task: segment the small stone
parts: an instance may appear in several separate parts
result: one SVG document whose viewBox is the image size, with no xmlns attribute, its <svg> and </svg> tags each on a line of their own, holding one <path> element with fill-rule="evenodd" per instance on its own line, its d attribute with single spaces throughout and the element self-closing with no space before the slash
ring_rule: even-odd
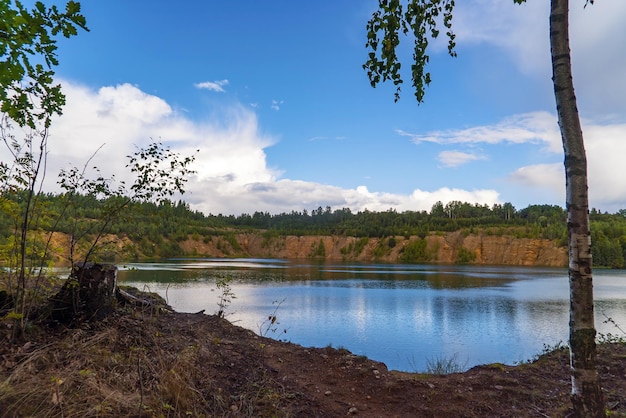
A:
<svg viewBox="0 0 626 418">
<path fill-rule="evenodd" d="M 348 415 L 356 415 L 358 413 L 358 409 L 355 407 L 351 407 L 348 412 Z"/>
<path fill-rule="evenodd" d="M 324 394 L 327 396 L 331 395 L 333 393 L 329 390 L 327 390 Z"/>
<path fill-rule="evenodd" d="M 499 385 L 495 385 L 495 387 L 494 385 L 495 389 L 499 390 L 503 390 L 503 386 Z"/>
</svg>

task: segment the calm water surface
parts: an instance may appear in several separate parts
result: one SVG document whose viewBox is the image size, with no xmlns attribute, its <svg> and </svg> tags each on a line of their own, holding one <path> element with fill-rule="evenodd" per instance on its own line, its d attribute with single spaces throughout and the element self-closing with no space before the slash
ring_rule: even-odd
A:
<svg viewBox="0 0 626 418">
<path fill-rule="evenodd" d="M 566 342 L 568 337 L 568 282 L 566 269 L 511 267 L 330 263 L 260 259 L 187 259 L 161 263 L 141 263 L 122 266 L 119 275 L 120 283 L 161 294 L 176 311 L 216 313 L 220 293 L 215 284 L 217 278 L 232 278 L 231 288 L 236 297 L 226 309 L 227 320 L 271 337 L 309 346 L 321 347 L 331 345 L 386 363 L 390 369 L 409 371 L 425 371 L 428 360 L 456 356 L 457 362 L 467 368 L 480 364 L 499 362 L 510 364 L 526 360 L 543 350 L 544 346 Z M 596 304 L 596 326 L 600 333 L 620 334 L 613 324 L 603 322 L 610 317 L 624 329 L 626 325 L 626 270 L 596 270 L 593 275 Z M 267 330 L 264 319 L 275 312 L 279 323 L 275 330 Z"/>
</svg>

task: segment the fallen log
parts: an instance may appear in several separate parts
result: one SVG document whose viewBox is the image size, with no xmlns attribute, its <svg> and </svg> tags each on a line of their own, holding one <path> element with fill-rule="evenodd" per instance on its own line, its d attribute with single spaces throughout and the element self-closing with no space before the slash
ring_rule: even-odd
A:
<svg viewBox="0 0 626 418">
<path fill-rule="evenodd" d="M 149 294 L 147 294 L 148 298 L 141 298 L 130 293 L 118 287 L 116 291 L 116 296 L 119 302 L 126 304 L 132 305 L 139 308 L 144 309 L 150 309 L 154 310 L 158 312 L 166 313 L 170 313 L 174 310 L 160 297 L 157 298 L 153 297 Z"/>
</svg>

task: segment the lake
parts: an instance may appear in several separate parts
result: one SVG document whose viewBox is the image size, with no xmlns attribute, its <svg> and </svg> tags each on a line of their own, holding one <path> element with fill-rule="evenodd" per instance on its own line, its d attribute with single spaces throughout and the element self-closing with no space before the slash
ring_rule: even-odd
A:
<svg viewBox="0 0 626 418">
<path fill-rule="evenodd" d="M 248 259 L 182 259 L 156 263 L 132 263 L 120 266 L 119 283 L 160 294 L 176 311 L 216 313 L 221 292 L 216 286 L 216 280 L 230 279 L 230 288 L 235 297 L 225 310 L 226 318 L 236 324 L 272 338 L 293 342 L 304 346 L 346 348 L 352 352 L 384 363 L 391 369 L 406 371 L 425 371 L 430 360 L 455 358 L 459 365 L 469 368 L 475 365 L 497 362 L 512 364 L 530 359 L 546 347 L 567 342 L 569 298 L 567 271 L 563 269 L 504 266 L 410 265 L 392 264 L 322 263 L 306 260 Z M 623 335 L 607 317 L 626 330 L 626 270 L 595 270 L 594 275 L 596 326 L 599 333 Z M 276 315 L 277 322 L 268 329 L 267 317 Z"/>
</svg>

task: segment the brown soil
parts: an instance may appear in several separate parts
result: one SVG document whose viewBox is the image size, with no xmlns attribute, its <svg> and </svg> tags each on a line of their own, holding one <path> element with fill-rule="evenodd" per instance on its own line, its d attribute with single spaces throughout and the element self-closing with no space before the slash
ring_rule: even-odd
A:
<svg viewBox="0 0 626 418">
<path fill-rule="evenodd" d="M 495 364 L 475 367 L 464 373 L 440 376 L 391 372 L 384 365 L 341 349 L 305 347 L 264 338 L 215 316 L 200 314 L 158 313 L 125 308 L 102 322 L 71 328 L 61 327 L 47 328 L 42 323 L 28 330 L 27 338 L 17 343 L 11 342 L 10 321 L 0 321 L 0 416 L 73 417 L 83 416 L 132 417 L 338 417 L 350 415 L 362 417 L 558 417 L 570 414 L 568 354 L 564 348 L 545 354 L 532 363 L 510 366 Z M 607 407 L 614 416 L 626 416 L 626 345 L 620 343 L 599 345 L 599 362 Z"/>
</svg>

